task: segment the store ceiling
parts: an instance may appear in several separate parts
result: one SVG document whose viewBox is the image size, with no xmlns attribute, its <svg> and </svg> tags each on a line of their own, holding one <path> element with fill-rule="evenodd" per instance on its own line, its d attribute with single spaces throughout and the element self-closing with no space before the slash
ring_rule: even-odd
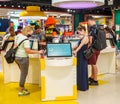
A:
<svg viewBox="0 0 120 104">
<path fill-rule="evenodd" d="M 111 15 L 111 8 L 113 8 L 113 6 L 109 6 L 107 4 L 107 0 L 104 1 L 106 1 L 105 5 L 97 8 L 91 9 L 73 9 L 68 11 L 68 9 L 63 9 L 55 7 L 54 8 L 51 4 L 51 0 L 10 0 L 12 1 L 4 2 L 6 1 L 2 2 L 0 0 L 0 7 L 3 8 L 12 8 L 17 9 L 15 8 L 20 9 L 24 9 L 27 7 L 25 6 L 37 5 L 35 6 L 40 6 L 42 11 L 54 11 L 59 12 L 57 11 L 64 12 L 68 12 L 73 14 L 74 13 L 90 13 L 95 14 L 93 13 L 102 14 L 106 14 Z M 115 4 L 114 6 L 118 5 L 116 6 L 118 6 L 119 3 L 120 5 L 120 0 L 115 0 Z"/>
</svg>

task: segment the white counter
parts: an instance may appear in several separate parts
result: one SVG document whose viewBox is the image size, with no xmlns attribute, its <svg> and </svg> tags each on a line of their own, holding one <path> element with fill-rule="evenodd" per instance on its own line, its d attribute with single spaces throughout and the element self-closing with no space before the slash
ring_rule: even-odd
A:
<svg viewBox="0 0 120 104">
<path fill-rule="evenodd" d="M 115 48 L 107 47 L 107 48 L 101 51 L 99 56 L 98 59 L 97 65 L 98 67 L 98 74 L 114 73 L 116 72 L 116 57 Z M 91 68 L 89 65 L 89 70 Z"/>
<path fill-rule="evenodd" d="M 28 83 L 39 84 L 41 85 L 41 99 L 42 101 L 57 100 L 68 100 L 75 99 L 77 98 L 77 94 L 76 75 L 76 58 L 70 57 L 72 58 L 50 58 L 40 59 L 38 55 L 30 55 L 29 61 L 30 59 L 30 61 L 28 74 L 26 82 Z M 108 47 L 102 51 L 101 51 L 97 64 L 99 70 L 99 74 L 111 73 L 115 73 L 115 48 Z M 4 58 L 5 51 L 1 53 L 2 59 L 2 63 L 4 74 L 4 83 L 13 82 L 19 82 L 20 75 L 20 71 L 16 63 L 10 64 L 8 64 Z"/>
<path fill-rule="evenodd" d="M 2 58 L 2 66 L 4 74 L 4 83 L 15 82 L 19 82 L 20 76 L 20 71 L 17 64 L 15 62 L 11 64 L 8 64 L 5 59 L 4 57 L 5 53 L 6 52 L 2 52 L 1 54 Z M 39 84 L 40 82 L 40 61 L 37 55 L 36 54 L 34 58 L 34 56 L 29 58 L 29 68 L 28 75 L 26 81 L 28 83 Z"/>
<path fill-rule="evenodd" d="M 76 64 L 74 64 L 74 58 L 72 57 L 70 58 L 45 58 L 45 68 L 42 69 L 41 74 L 41 86 L 42 84 L 41 91 L 42 91 L 41 95 L 41 99 L 42 101 L 57 100 L 70 100 L 77 99 L 77 93 L 76 76 Z"/>
<path fill-rule="evenodd" d="M 106 49 L 102 50 L 98 59 L 97 65 L 98 67 L 98 73 L 100 74 L 111 73 L 115 73 L 116 71 L 115 69 L 116 65 L 116 61 L 115 48 L 107 47 Z M 4 54 L 6 53 L 2 52 L 1 54 L 2 58 L 2 65 L 4 73 L 4 81 L 5 83 L 12 82 L 19 82 L 20 71 L 17 65 L 15 64 L 17 63 L 9 64 L 8 64 L 4 58 Z M 38 84 L 40 83 L 39 78 L 40 80 L 40 63 L 39 56 L 37 55 L 30 55 L 29 61 L 30 60 L 29 70 L 26 82 L 29 83 L 33 83 Z M 61 62 L 60 58 L 58 59 L 52 59 L 52 61 L 49 57 L 45 62 L 47 67 L 50 66 L 54 66 L 58 67 L 57 66 L 61 67 L 65 65 L 71 66 L 69 65 L 73 62 L 71 60 L 67 59 L 67 61 L 63 60 Z M 90 70 L 90 65 L 89 68 Z"/>
</svg>

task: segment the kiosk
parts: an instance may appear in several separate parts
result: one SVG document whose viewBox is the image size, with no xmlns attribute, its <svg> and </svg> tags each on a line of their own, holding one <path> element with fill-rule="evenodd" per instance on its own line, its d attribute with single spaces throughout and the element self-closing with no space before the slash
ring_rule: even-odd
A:
<svg viewBox="0 0 120 104">
<path fill-rule="evenodd" d="M 76 65 L 75 58 L 72 57 L 72 55 L 71 44 L 67 43 L 61 43 L 63 44 L 55 43 L 50 43 L 52 44 L 47 44 L 47 58 L 46 56 L 45 60 L 41 60 L 42 64 L 41 65 L 41 97 L 42 101 L 55 100 L 72 100 L 77 99 L 77 93 L 76 76 Z"/>
</svg>

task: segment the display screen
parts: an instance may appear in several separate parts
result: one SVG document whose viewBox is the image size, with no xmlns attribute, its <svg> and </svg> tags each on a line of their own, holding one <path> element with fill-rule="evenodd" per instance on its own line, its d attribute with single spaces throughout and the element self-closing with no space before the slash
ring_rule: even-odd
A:
<svg viewBox="0 0 120 104">
<path fill-rule="evenodd" d="M 77 39 L 75 40 L 69 40 L 70 44 L 71 42 L 71 47 L 73 48 L 77 47 L 80 41 L 81 40 Z"/>
<path fill-rule="evenodd" d="M 9 20 L 7 19 L 0 19 L 0 32 L 5 32 L 6 30 L 9 26 L 8 27 Z"/>
<path fill-rule="evenodd" d="M 72 55 L 71 44 L 69 43 L 49 43 L 51 44 L 47 44 L 47 57 L 71 57 Z"/>
</svg>

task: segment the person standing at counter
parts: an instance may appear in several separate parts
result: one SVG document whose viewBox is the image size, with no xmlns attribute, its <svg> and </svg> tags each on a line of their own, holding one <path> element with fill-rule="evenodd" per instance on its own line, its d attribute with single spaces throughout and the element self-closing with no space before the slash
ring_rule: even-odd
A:
<svg viewBox="0 0 120 104">
<path fill-rule="evenodd" d="M 14 22 L 13 21 L 9 21 L 8 25 L 10 26 L 6 29 L 6 34 L 10 33 L 9 32 L 9 28 L 12 27 L 14 28 Z"/>
<path fill-rule="evenodd" d="M 35 31 L 34 35 L 37 35 L 38 36 L 38 40 L 41 41 L 41 40 L 45 40 L 45 30 L 44 32 L 38 24 L 36 27 L 35 25 Z"/>
<path fill-rule="evenodd" d="M 14 42 L 14 39 L 15 35 L 16 35 L 13 27 L 10 27 L 7 35 L 6 33 L 3 37 L 2 44 L 1 43 L 2 49 L 2 50 L 6 50 L 7 47 L 9 42 Z"/>
<path fill-rule="evenodd" d="M 43 52 L 43 50 L 38 51 L 36 50 L 31 50 L 30 48 L 30 44 L 29 40 L 25 40 L 18 48 L 15 56 L 15 61 L 19 67 L 20 69 L 20 73 L 21 71 L 20 75 L 20 79 L 19 86 L 20 86 L 18 95 L 20 96 L 29 95 L 30 93 L 27 89 L 26 91 L 24 84 L 25 86 L 25 81 L 28 73 L 29 63 L 29 59 L 28 54 L 42 54 Z M 15 47 L 23 40 L 29 38 L 26 36 L 33 34 L 33 28 L 29 26 L 27 26 L 23 29 L 22 33 L 16 36 L 15 35 L 14 47 Z"/>
<path fill-rule="evenodd" d="M 94 85 L 92 86 L 96 85 L 94 86 L 98 85 L 97 75 L 98 73 L 98 69 L 96 65 L 98 58 L 98 57 L 100 53 L 100 51 L 99 51 L 93 47 L 94 49 L 94 53 L 88 60 L 88 64 L 91 65 L 91 69 L 92 67 L 91 71 L 91 75 L 89 79 L 88 78 L 89 82 L 89 85 Z M 88 16 L 86 20 L 87 20 L 88 25 L 90 29 L 89 32 L 89 46 L 87 47 L 90 47 L 93 43 L 95 40 L 94 36 L 98 34 L 94 34 L 97 33 L 96 30 L 97 32 L 96 25 L 94 18 L 92 16 Z"/>
<path fill-rule="evenodd" d="M 77 89 L 83 91 L 85 91 L 89 89 L 88 82 L 88 65 L 87 60 L 84 56 L 84 52 L 87 48 L 88 46 L 88 42 L 89 40 L 86 32 L 86 28 L 84 26 L 80 25 L 77 30 L 77 32 L 80 38 L 81 38 L 79 44 L 79 45 L 75 51 L 74 50 L 74 54 L 77 54 Z"/>
<path fill-rule="evenodd" d="M 37 40 L 38 38 L 39 44 L 38 46 L 40 46 L 37 48 L 41 49 L 45 49 L 46 45 L 46 40 L 45 31 L 43 31 L 39 25 L 36 25 L 35 28 L 35 33 L 32 35 L 36 36 Z"/>
<path fill-rule="evenodd" d="M 104 28 L 106 34 L 106 38 L 110 40 L 111 46 L 115 46 L 117 42 L 116 41 L 116 36 L 113 30 L 107 26 Z"/>
</svg>

